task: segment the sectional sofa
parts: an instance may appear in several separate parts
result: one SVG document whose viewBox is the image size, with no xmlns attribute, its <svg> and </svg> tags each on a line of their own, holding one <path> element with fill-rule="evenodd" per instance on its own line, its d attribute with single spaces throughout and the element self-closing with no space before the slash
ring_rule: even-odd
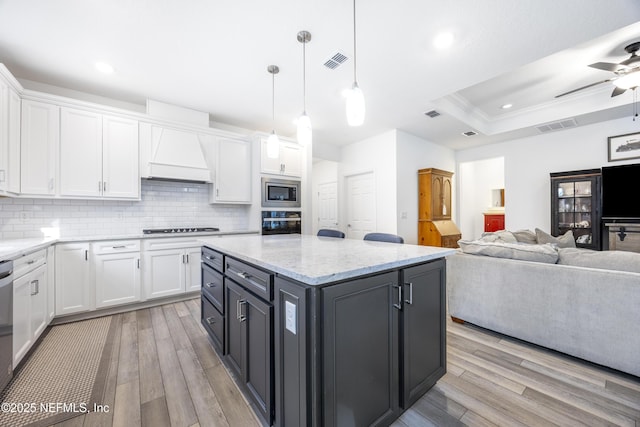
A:
<svg viewBox="0 0 640 427">
<path fill-rule="evenodd" d="M 527 238 L 512 241 L 490 235 L 473 242 L 459 241 L 461 250 L 447 258 L 447 288 L 449 313 L 454 320 L 466 322 L 640 377 L 640 254 L 630 252 L 614 251 L 598 252 L 550 243 L 541 244 L 530 239 L 530 233 Z"/>
</svg>

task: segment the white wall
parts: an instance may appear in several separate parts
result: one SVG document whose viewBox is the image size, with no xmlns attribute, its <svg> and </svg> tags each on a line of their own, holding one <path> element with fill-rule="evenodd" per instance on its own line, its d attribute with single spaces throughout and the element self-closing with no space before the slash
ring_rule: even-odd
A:
<svg viewBox="0 0 640 427">
<path fill-rule="evenodd" d="M 341 149 L 341 160 L 338 170 L 338 204 L 340 229 L 344 231 L 347 224 L 347 214 L 344 208 L 346 204 L 344 198 L 346 177 L 367 172 L 373 172 L 375 181 L 376 207 L 376 231 L 397 234 L 396 207 L 396 131 L 393 130 L 346 146 Z"/>
<path fill-rule="evenodd" d="M 311 209 L 312 217 L 308 219 L 311 223 L 312 231 L 313 235 L 317 234 L 318 228 L 318 219 L 319 215 L 318 208 L 318 187 L 319 185 L 338 181 L 338 162 L 327 160 L 313 162 L 311 185 L 312 191 Z M 342 189 L 338 188 L 338 196 L 340 193 Z M 341 224 L 338 224 L 342 230 Z"/>
<path fill-rule="evenodd" d="M 397 156 L 396 160 L 397 178 L 397 217 L 397 234 L 403 237 L 406 243 L 417 244 L 418 214 L 418 183 L 417 170 L 427 168 L 435 168 L 455 172 L 455 155 L 454 151 L 402 131 L 397 131 L 396 140 Z M 456 211 L 456 205 L 452 202 L 452 216 Z M 456 177 L 454 174 L 454 190 Z"/>
<path fill-rule="evenodd" d="M 457 151 L 456 160 L 458 164 L 504 156 L 505 208 L 505 228 L 513 230 L 518 229 L 532 229 L 536 227 L 550 231 L 550 180 L 549 173 L 602 167 L 615 164 L 638 163 L 638 159 L 629 161 L 607 162 L 607 137 L 640 131 L 640 122 L 629 117 L 620 119 L 554 132 L 502 143 Z M 462 192 L 457 191 L 459 198 Z"/>
<path fill-rule="evenodd" d="M 467 162 L 463 162 L 458 165 L 459 200 L 460 206 L 459 213 L 459 226 L 463 239 L 468 240 L 478 239 L 484 230 L 484 214 L 492 204 L 492 190 L 504 187 L 504 157 L 483 160 Z M 508 200 L 507 195 L 504 200 Z"/>
</svg>

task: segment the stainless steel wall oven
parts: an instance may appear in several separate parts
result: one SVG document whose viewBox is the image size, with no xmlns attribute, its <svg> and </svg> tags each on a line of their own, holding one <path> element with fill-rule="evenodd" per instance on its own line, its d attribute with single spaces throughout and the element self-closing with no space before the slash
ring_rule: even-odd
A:
<svg viewBox="0 0 640 427">
<path fill-rule="evenodd" d="M 262 235 L 285 234 L 301 234 L 301 211 L 262 211 Z"/>
</svg>

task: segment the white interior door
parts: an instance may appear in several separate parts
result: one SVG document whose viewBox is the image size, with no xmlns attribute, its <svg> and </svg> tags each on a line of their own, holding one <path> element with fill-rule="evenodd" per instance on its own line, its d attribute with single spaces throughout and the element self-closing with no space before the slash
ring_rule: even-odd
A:
<svg viewBox="0 0 640 427">
<path fill-rule="evenodd" d="M 318 229 L 338 229 L 337 206 L 337 182 L 331 182 L 318 185 Z"/>
<path fill-rule="evenodd" d="M 348 238 L 361 239 L 369 232 L 374 232 L 376 227 L 375 181 L 373 172 L 356 175 L 346 177 L 347 236 Z"/>
</svg>

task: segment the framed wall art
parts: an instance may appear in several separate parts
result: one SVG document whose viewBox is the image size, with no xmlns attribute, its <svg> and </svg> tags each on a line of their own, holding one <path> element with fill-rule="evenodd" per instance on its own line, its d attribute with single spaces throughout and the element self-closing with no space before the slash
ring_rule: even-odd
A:
<svg viewBox="0 0 640 427">
<path fill-rule="evenodd" d="M 629 134 L 614 136 L 608 138 L 608 161 L 615 161 L 640 158 L 640 133 L 632 133 Z"/>
</svg>

